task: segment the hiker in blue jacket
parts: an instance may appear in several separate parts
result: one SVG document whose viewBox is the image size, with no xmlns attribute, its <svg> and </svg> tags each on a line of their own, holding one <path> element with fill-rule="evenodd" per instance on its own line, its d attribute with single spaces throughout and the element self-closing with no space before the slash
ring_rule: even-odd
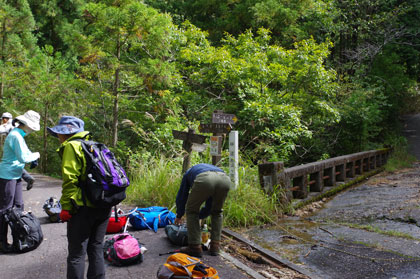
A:
<svg viewBox="0 0 420 279">
<path fill-rule="evenodd" d="M 17 127 L 11 130 L 5 140 L 3 148 L 3 156 L 0 163 L 0 250 L 4 252 L 8 251 L 10 247 L 7 241 L 7 236 L 8 226 L 3 219 L 3 214 L 10 208 L 14 207 L 24 209 L 21 181 L 22 171 L 26 163 L 30 163 L 39 159 L 40 155 L 37 151 L 34 153 L 30 151 L 25 142 L 24 137 L 34 131 L 40 131 L 40 116 L 36 111 L 29 110 L 24 114 L 16 117 L 16 123 Z"/>
<path fill-rule="evenodd" d="M 15 128 L 14 123 L 18 120 L 14 120 L 11 118 L 13 118 L 12 114 L 8 112 L 6 112 L 2 114 L 1 119 L 0 132 L 0 136 L 7 136 L 11 130 Z M 35 182 L 33 177 L 24 169 L 22 169 L 22 177 L 21 177 L 27 184 L 26 190 L 27 188 L 28 192 L 33 186 L 34 182 Z M 32 162 L 31 163 L 30 170 L 38 165 L 38 161 L 37 160 Z"/>
<path fill-rule="evenodd" d="M 182 247 L 181 252 L 197 257 L 202 256 L 200 219 L 203 219 L 211 215 L 211 229 L 210 255 L 217 256 L 220 250 L 220 244 L 223 219 L 223 206 L 231 186 L 230 179 L 223 170 L 213 165 L 207 164 L 199 164 L 190 168 L 184 175 L 176 199 L 177 213 L 177 217 L 174 222 L 178 225 L 181 224 L 184 213 L 186 213 L 188 236 L 188 247 Z M 201 205 L 205 202 L 205 206 L 200 210 Z"/>
</svg>

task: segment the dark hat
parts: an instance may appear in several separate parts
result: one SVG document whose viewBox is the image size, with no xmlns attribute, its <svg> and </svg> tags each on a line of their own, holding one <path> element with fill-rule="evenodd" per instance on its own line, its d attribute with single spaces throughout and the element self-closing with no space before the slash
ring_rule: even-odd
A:
<svg viewBox="0 0 420 279">
<path fill-rule="evenodd" d="M 84 131 L 84 121 L 76 117 L 72 116 L 62 116 L 59 121 L 58 125 L 55 126 L 51 128 L 49 126 L 47 129 L 49 133 L 55 137 L 58 137 L 57 134 L 61 134 L 65 135 L 78 133 Z"/>
</svg>

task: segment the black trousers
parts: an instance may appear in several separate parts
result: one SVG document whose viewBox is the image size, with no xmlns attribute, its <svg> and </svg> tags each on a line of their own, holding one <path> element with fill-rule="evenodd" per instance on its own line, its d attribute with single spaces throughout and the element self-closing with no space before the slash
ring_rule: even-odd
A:
<svg viewBox="0 0 420 279">
<path fill-rule="evenodd" d="M 89 264 L 87 274 L 87 278 L 92 279 L 105 278 L 105 269 L 103 253 L 103 242 L 111 211 L 111 208 L 107 209 L 101 208 L 92 208 L 83 206 L 78 209 L 77 213 L 72 216 L 67 225 L 68 250 L 67 267 L 67 279 L 83 279 L 85 271 L 85 258 L 87 252 Z"/>
</svg>

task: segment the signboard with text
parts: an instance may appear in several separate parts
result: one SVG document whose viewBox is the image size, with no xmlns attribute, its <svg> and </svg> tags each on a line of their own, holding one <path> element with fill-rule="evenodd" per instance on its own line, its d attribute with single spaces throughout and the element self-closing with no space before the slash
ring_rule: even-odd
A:
<svg viewBox="0 0 420 279">
<path fill-rule="evenodd" d="M 239 146 L 238 131 L 231 131 L 229 134 L 229 174 L 234 186 L 234 189 L 237 189 L 239 182 L 238 166 L 239 160 L 239 153 L 238 155 Z"/>
<path fill-rule="evenodd" d="M 212 116 L 212 123 L 225 124 L 235 124 L 237 121 L 238 120 L 234 114 L 218 113 L 213 113 Z"/>
<path fill-rule="evenodd" d="M 220 136 L 211 136 L 210 139 L 210 155 L 215 156 L 220 156 L 221 154 L 222 137 Z"/>
<path fill-rule="evenodd" d="M 200 124 L 198 128 L 200 132 L 205 133 L 220 133 L 224 134 L 229 132 L 231 129 L 230 125 L 228 124 L 223 124 L 214 123 L 210 124 Z"/>
</svg>

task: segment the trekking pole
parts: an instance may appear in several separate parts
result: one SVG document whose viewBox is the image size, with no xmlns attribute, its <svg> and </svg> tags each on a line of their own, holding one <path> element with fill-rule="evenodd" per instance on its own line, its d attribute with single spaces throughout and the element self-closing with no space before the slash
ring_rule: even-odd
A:
<svg viewBox="0 0 420 279">
<path fill-rule="evenodd" d="M 159 253 L 159 256 L 171 254 L 180 252 L 180 249 L 175 250 L 164 253 Z"/>
</svg>

